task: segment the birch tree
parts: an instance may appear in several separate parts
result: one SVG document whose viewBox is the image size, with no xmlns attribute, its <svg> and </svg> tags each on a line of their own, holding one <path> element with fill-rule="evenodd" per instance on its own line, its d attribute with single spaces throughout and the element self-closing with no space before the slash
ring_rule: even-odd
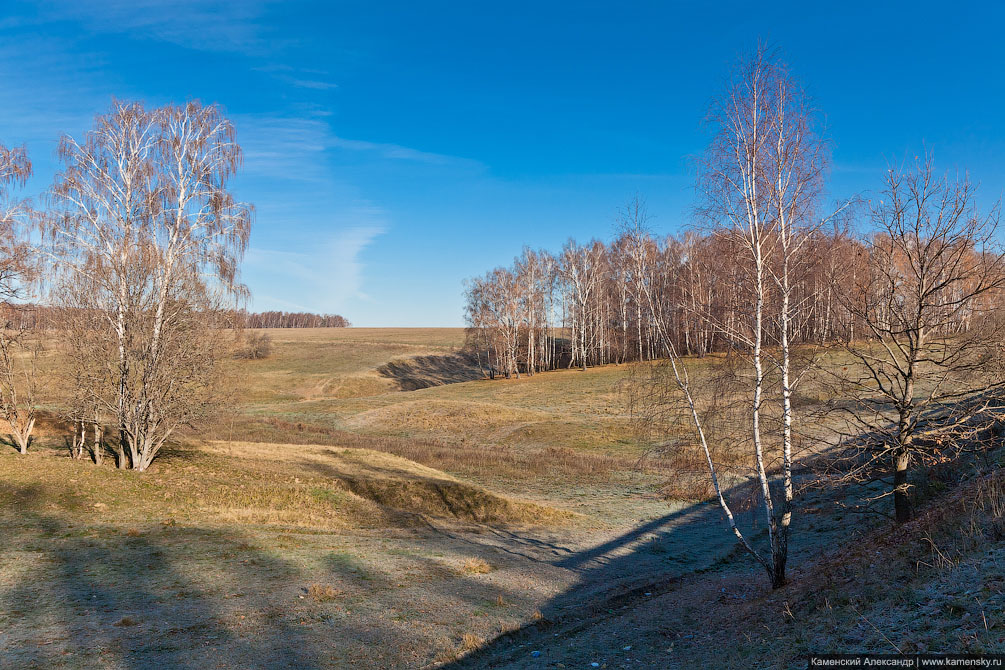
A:
<svg viewBox="0 0 1005 670">
<path fill-rule="evenodd" d="M 38 385 L 37 365 L 41 344 L 38 334 L 20 314 L 23 310 L 10 303 L 27 297 L 28 286 L 36 274 L 28 240 L 27 228 L 31 213 L 31 204 L 14 196 L 14 189 L 23 186 L 32 173 L 32 165 L 24 147 L 8 148 L 0 144 L 0 300 L 6 301 L 4 318 L 0 324 L 0 414 L 9 425 L 12 438 L 21 454 L 27 453 L 36 421 L 36 397 Z"/>
<path fill-rule="evenodd" d="M 10 434 L 20 454 L 27 454 L 36 422 L 39 381 L 38 367 L 41 345 L 39 334 L 28 328 L 16 325 L 17 321 L 7 318 L 0 333 L 0 414 L 10 427 Z M 9 304 L 7 311 L 19 309 Z"/>
<path fill-rule="evenodd" d="M 27 233 L 28 222 L 31 214 L 31 204 L 15 196 L 14 192 L 17 187 L 23 186 L 32 174 L 32 164 L 25 149 L 21 147 L 8 148 L 0 143 L 0 300 L 7 301 L 24 298 L 27 285 L 34 277 L 37 269 L 34 265 Z"/>
<path fill-rule="evenodd" d="M 797 305 L 792 302 L 792 274 L 812 233 L 819 225 L 815 213 L 826 156 L 813 125 L 814 119 L 804 94 L 778 57 L 762 46 L 742 61 L 723 93 L 714 100 L 709 117 L 714 137 L 700 163 L 699 188 L 705 199 L 704 215 L 714 228 L 728 234 L 742 255 L 737 261 L 743 277 L 741 288 L 751 309 L 726 322 L 705 311 L 726 340 L 750 363 L 748 423 L 753 464 L 768 534 L 769 556 L 762 556 L 744 541 L 744 546 L 767 571 L 773 588 L 785 584 L 793 495 L 792 468 L 793 461 L 792 428 L 795 418 L 790 398 L 795 384 L 789 328 Z M 770 402 L 779 403 L 782 417 L 780 431 L 765 423 L 765 410 Z M 780 471 L 781 501 L 771 488 L 776 476 L 771 472 L 776 464 Z M 779 372 L 780 388 L 770 387 L 769 366 Z M 686 377 L 675 372 L 674 377 L 682 391 L 690 395 Z M 706 439 L 692 406 L 696 430 Z M 775 444 L 781 447 L 776 459 L 770 451 Z"/>
<path fill-rule="evenodd" d="M 56 210 L 42 222 L 43 237 L 65 290 L 60 295 L 103 314 L 103 325 L 113 344 L 112 360 L 97 366 L 103 383 L 92 390 L 93 399 L 114 415 L 119 444 L 131 469 L 146 470 L 171 434 L 203 413 L 219 354 L 217 317 L 245 292 L 238 280 L 238 267 L 246 247 L 251 223 L 251 208 L 234 200 L 227 185 L 242 161 L 233 126 L 216 107 L 191 103 L 148 110 L 138 103 L 114 103 L 108 113 L 100 116 L 82 142 L 63 136 L 58 153 L 64 166 L 51 191 Z M 106 355 L 104 347 L 94 346 L 95 355 Z"/>
</svg>

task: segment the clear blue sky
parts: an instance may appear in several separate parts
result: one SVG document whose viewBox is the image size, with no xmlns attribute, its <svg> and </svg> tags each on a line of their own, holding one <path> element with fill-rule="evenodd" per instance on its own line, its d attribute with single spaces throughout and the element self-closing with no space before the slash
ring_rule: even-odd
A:
<svg viewBox="0 0 1005 670">
<path fill-rule="evenodd" d="M 810 3 L 372 2 L 87 0 L 4 1 L 0 13 L 0 69 L 5 95 L 0 114 L 0 142 L 27 145 L 38 173 L 27 190 L 38 194 L 52 181 L 55 142 L 62 131 L 79 137 L 114 96 L 156 104 L 193 98 L 221 104 L 235 123 L 247 156 L 236 194 L 257 207 L 257 219 L 243 274 L 254 295 L 254 308 L 339 312 L 361 326 L 462 324 L 462 279 L 509 261 L 526 245 L 556 249 L 568 238 L 610 237 L 617 207 L 637 191 L 646 196 L 658 230 L 669 233 L 687 225 L 694 197 L 689 159 L 707 143 L 700 118 L 738 55 L 763 39 L 779 47 L 818 102 L 834 142 L 831 193 L 835 198 L 876 188 L 886 165 L 930 148 L 943 168 L 967 167 L 991 200 L 1005 188 L 1005 3 Z"/>
</svg>

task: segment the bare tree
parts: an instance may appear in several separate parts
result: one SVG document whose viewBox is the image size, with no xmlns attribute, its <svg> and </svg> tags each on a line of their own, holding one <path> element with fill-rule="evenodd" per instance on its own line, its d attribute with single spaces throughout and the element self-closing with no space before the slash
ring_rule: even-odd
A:
<svg viewBox="0 0 1005 670">
<path fill-rule="evenodd" d="M 793 501 L 792 392 L 798 378 L 793 369 L 791 323 L 801 305 L 793 301 L 794 274 L 803 261 L 804 247 L 820 224 L 814 214 L 827 155 L 814 127 L 814 119 L 803 92 L 778 57 L 762 46 L 743 60 L 723 94 L 714 100 L 709 119 L 715 135 L 700 163 L 699 188 L 705 196 L 704 213 L 715 234 L 724 235 L 735 254 L 740 282 L 734 308 L 720 316 L 703 298 L 683 301 L 716 327 L 726 343 L 749 362 L 749 433 L 755 476 L 768 532 L 769 556 L 763 556 L 740 534 L 721 490 L 692 385 L 681 362 L 666 318 L 654 318 L 663 348 L 672 368 L 671 378 L 683 394 L 706 459 L 720 505 L 745 549 L 765 568 L 774 588 L 785 584 Z M 765 422 L 765 412 L 771 402 L 779 407 L 782 419 L 777 429 Z M 782 496 L 779 505 L 771 486 L 779 478 Z M 654 315 L 668 312 L 647 297 Z M 776 370 L 779 383 L 772 383 L 769 368 Z"/>
<path fill-rule="evenodd" d="M 120 446 L 132 468 L 145 471 L 174 430 L 193 421 L 205 408 L 216 362 L 223 353 L 219 333 L 222 318 L 245 291 L 238 281 L 238 266 L 246 247 L 251 221 L 250 207 L 234 201 L 227 184 L 242 160 L 232 125 L 217 108 L 196 103 L 146 110 L 140 103 L 115 103 L 107 114 L 99 116 L 83 142 L 64 136 L 58 153 L 65 166 L 51 192 L 59 211 L 42 221 L 42 231 L 64 289 L 60 294 L 73 308 L 100 312 L 105 324 L 93 335 L 101 340 L 89 349 L 102 357 L 109 355 L 106 337 L 110 333 L 112 359 L 93 366 L 99 382 L 92 395 L 115 419 Z"/>
<path fill-rule="evenodd" d="M 244 334 L 244 344 L 236 353 L 236 357 L 252 360 L 258 360 L 268 358 L 272 352 L 272 338 L 267 332 L 259 331 L 252 331 Z"/>
<path fill-rule="evenodd" d="M 61 293 L 53 296 L 56 302 L 70 307 L 63 307 L 59 318 L 61 339 L 66 351 L 70 372 L 66 379 L 69 389 L 69 402 L 64 406 L 63 417 L 72 427 L 70 454 L 73 459 L 83 459 L 86 452 L 97 466 L 103 464 L 106 448 L 114 453 L 116 466 L 120 468 L 129 467 L 124 446 L 119 440 L 108 445 L 104 440 L 104 427 L 110 413 L 108 409 L 112 395 L 108 389 L 114 389 L 115 349 L 115 335 L 107 326 L 107 318 L 96 302 L 98 295 L 85 281 L 57 286 Z"/>
<path fill-rule="evenodd" d="M 571 307 L 570 317 L 572 334 L 572 355 L 570 359 L 570 368 L 578 362 L 584 372 L 591 361 L 590 353 L 593 348 L 596 329 L 593 320 L 595 316 L 594 308 L 602 275 L 602 266 L 606 250 L 602 244 L 594 240 L 588 245 L 580 246 L 573 240 L 569 240 L 564 247 L 560 260 L 559 271 L 564 283 Z"/>
<path fill-rule="evenodd" d="M 998 240 L 999 206 L 984 215 L 975 206 L 976 188 L 967 177 L 936 176 L 930 156 L 910 170 L 889 169 L 882 198 L 871 207 L 872 231 L 862 242 L 868 266 L 855 283 L 841 291 L 843 305 L 864 331 L 864 338 L 855 339 L 845 332 L 846 349 L 856 363 L 838 371 L 842 394 L 853 400 L 843 411 L 856 435 L 845 436 L 845 449 L 835 463 L 843 478 L 866 479 L 883 472 L 891 476 L 880 499 L 893 496 L 896 521 L 903 522 L 911 518 L 910 467 L 961 447 L 999 401 L 994 391 L 1002 384 L 998 372 L 1002 330 L 998 312 L 1005 282 L 1005 256 Z"/>
<path fill-rule="evenodd" d="M 37 405 L 39 381 L 38 364 L 42 344 L 39 335 L 28 328 L 14 325 L 21 322 L 7 318 L 0 334 L 0 414 L 10 427 L 11 436 L 21 454 L 27 454 L 37 417 Z M 8 311 L 18 308 L 8 306 Z"/>
<path fill-rule="evenodd" d="M 27 453 L 36 421 L 37 365 L 41 342 L 28 320 L 19 317 L 21 310 L 10 302 L 24 298 L 28 283 L 35 279 L 26 227 L 31 211 L 30 203 L 13 197 L 12 187 L 22 186 L 32 173 L 32 166 L 24 147 L 10 149 L 0 144 L 0 299 L 6 301 L 4 318 L 0 328 L 0 413 L 10 426 L 11 434 L 21 454 Z"/>
<path fill-rule="evenodd" d="M 12 188 L 23 185 L 32 173 L 32 165 L 24 147 L 10 148 L 0 145 L 0 300 L 23 299 L 27 281 L 34 279 L 34 269 L 30 245 L 26 233 L 26 223 L 31 213 L 30 203 L 13 197 Z"/>
</svg>

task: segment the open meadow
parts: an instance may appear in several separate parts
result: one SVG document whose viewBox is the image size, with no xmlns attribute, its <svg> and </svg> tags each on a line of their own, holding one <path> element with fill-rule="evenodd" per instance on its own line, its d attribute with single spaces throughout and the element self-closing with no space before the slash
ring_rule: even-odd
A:
<svg viewBox="0 0 1005 670">
<path fill-rule="evenodd" d="M 628 550 L 645 536 L 618 539 L 620 533 L 673 511 L 655 492 L 656 476 L 634 468 L 639 454 L 617 403 L 622 369 L 562 372 L 503 383 L 471 379 L 480 376 L 457 352 L 464 339 L 462 329 L 322 329 L 271 331 L 275 352 L 265 360 L 227 362 L 227 407 L 198 440 L 192 434 L 171 445 L 144 476 L 67 458 L 68 426 L 43 417 L 37 440 L 26 457 L 6 449 L 0 458 L 3 483 L 2 637 L 8 658 L 23 666 L 101 667 L 158 664 L 199 667 L 215 647 L 220 667 L 244 667 L 254 659 L 292 668 L 302 663 L 336 668 L 349 659 L 375 666 L 421 665 L 450 660 L 493 637 L 542 616 L 539 609 L 576 583 L 580 565 Z M 48 389 L 50 418 L 60 409 L 60 389 Z M 576 554 L 611 539 L 612 547 L 586 559 Z M 46 356 L 48 365 L 66 365 L 56 345 Z"/>
<path fill-rule="evenodd" d="M 752 659 L 774 658 L 778 667 L 800 667 L 800 653 L 838 642 L 883 651 L 913 639 L 913 649 L 964 642 L 974 649 L 1002 649 L 1001 544 L 984 552 L 979 539 L 1001 525 L 1001 478 L 984 481 L 980 506 L 959 496 L 906 529 L 892 529 L 841 511 L 825 493 L 807 493 L 792 544 L 798 575 L 782 593 L 769 591 L 724 526 L 719 508 L 701 500 L 670 500 L 661 494 L 671 473 L 649 458 L 625 407 L 629 365 L 555 371 L 509 380 L 485 380 L 460 353 L 461 329 L 271 330 L 274 348 L 268 359 L 228 361 L 228 405 L 201 436 L 187 435 L 168 447 L 145 474 L 67 458 L 65 428 L 49 420 L 26 457 L 7 447 L 0 455 L 0 639 L 7 667 L 428 667 L 455 663 L 471 667 L 743 667 Z M 781 614 L 784 630 L 743 639 L 733 628 L 746 609 L 765 606 Z M 740 512 L 742 528 L 758 538 L 756 506 Z M 944 522 L 945 516 L 973 518 L 966 536 Z M 924 601 L 931 615 L 922 621 L 907 615 Z M 786 619 L 790 601 L 813 616 Z M 716 636 L 732 640 L 729 653 L 714 650 Z M 923 548 L 924 566 L 904 547 Z M 48 364 L 61 364 L 54 349 Z"/>
</svg>

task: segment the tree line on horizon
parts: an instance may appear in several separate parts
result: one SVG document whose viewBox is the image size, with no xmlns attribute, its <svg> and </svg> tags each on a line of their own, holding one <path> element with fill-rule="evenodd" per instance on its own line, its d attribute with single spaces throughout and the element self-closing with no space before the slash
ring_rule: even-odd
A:
<svg viewBox="0 0 1005 670">
<path fill-rule="evenodd" d="M 485 361 L 487 368 L 507 378 L 547 370 L 653 360 L 664 357 L 656 317 L 665 318 L 675 349 L 685 355 L 702 356 L 729 348 L 733 342 L 716 323 L 738 323 L 752 307 L 743 300 L 743 266 L 737 239 L 721 231 L 691 231 L 678 235 L 657 236 L 649 230 L 645 202 L 638 195 L 621 212 L 618 235 L 609 243 L 594 239 L 584 244 L 570 239 L 558 253 L 525 249 L 510 267 L 501 267 L 467 281 L 465 297 L 469 347 Z M 847 299 L 836 287 L 853 285 L 865 290 L 867 247 L 843 226 L 827 231 L 816 230 L 807 242 L 808 265 L 792 288 L 792 299 L 805 306 L 798 321 L 790 325 L 791 342 L 824 344 L 864 333 L 865 324 L 848 308 Z M 960 315 L 961 327 L 967 327 L 967 317 Z"/>
<path fill-rule="evenodd" d="M 338 314 L 321 314 L 306 312 L 267 311 L 259 312 L 248 312 L 242 310 L 238 316 L 244 327 L 257 329 L 266 328 L 346 328 L 351 326 L 350 320 Z"/>
<path fill-rule="evenodd" d="M 252 312 L 243 309 L 234 311 L 230 318 L 235 328 L 262 329 L 333 328 L 344 328 L 352 326 L 350 321 L 339 314 L 322 314 L 307 312 L 295 312 L 273 311 Z M 7 324 L 15 330 L 50 330 L 60 328 L 62 324 L 73 317 L 67 315 L 64 309 L 51 305 L 27 302 L 0 301 L 0 310 L 5 316 Z"/>
</svg>

